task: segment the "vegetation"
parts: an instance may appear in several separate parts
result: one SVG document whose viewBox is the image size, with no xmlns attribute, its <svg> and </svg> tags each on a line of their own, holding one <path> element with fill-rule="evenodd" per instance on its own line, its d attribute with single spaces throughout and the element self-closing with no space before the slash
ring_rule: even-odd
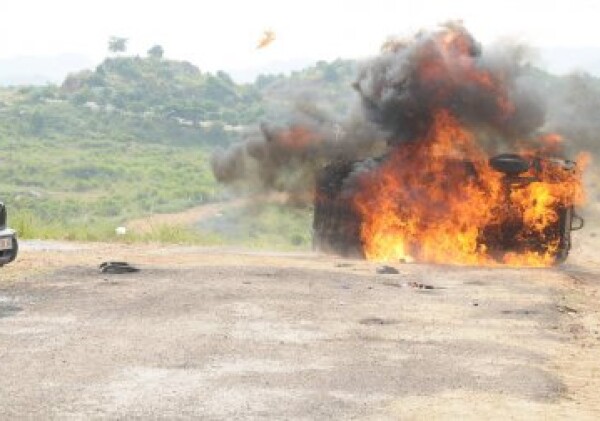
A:
<svg viewBox="0 0 600 421">
<path fill-rule="evenodd" d="M 121 52 L 125 52 L 127 48 L 127 44 L 128 40 L 127 38 L 113 36 L 109 40 L 108 47 L 109 51 L 114 53 Z"/>
<path fill-rule="evenodd" d="M 164 50 L 162 46 L 158 45 L 155 45 L 149 49 L 147 53 L 149 57 L 151 57 L 155 59 L 162 59 L 162 58 L 164 54 Z"/>
<path fill-rule="evenodd" d="M 238 235 L 222 233 L 209 227 L 197 227 L 192 231 L 176 226 L 161 226 L 149 233 L 116 237 L 115 228 L 134 218 L 154 213 L 173 212 L 224 198 L 226 194 L 213 178 L 209 166 L 209 155 L 215 146 L 225 146 L 240 139 L 244 131 L 254 127 L 261 119 L 282 117 L 281 106 L 291 108 L 294 86 L 305 85 L 300 89 L 316 94 L 321 83 L 323 92 L 338 89 L 333 86 L 348 77 L 351 68 L 346 62 L 324 63 L 290 76 L 260 76 L 254 84 L 238 85 L 224 72 L 204 73 L 189 63 L 163 59 L 164 51 L 159 44 L 149 49 L 147 58 L 124 56 L 107 58 L 94 70 L 85 70 L 68 76 L 61 86 L 50 85 L 0 88 L 0 198 L 9 204 L 10 222 L 24 238 L 64 239 L 90 241 L 104 240 L 149 241 L 213 244 L 242 243 L 248 246 L 278 245 L 284 247 L 307 247 L 309 240 L 309 214 L 304 210 L 291 210 L 269 204 L 262 209 L 254 208 L 235 216 L 238 224 Z M 125 52 L 127 39 L 115 37 L 108 42 L 111 52 Z"/>
</svg>

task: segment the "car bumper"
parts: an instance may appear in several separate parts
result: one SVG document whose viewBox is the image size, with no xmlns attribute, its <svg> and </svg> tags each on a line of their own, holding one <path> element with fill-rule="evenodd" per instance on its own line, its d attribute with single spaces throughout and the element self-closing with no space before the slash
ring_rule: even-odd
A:
<svg viewBox="0 0 600 421">
<path fill-rule="evenodd" d="M 16 234 L 14 230 L 6 228 L 6 229 L 0 230 L 0 244 L 4 244 L 6 240 L 10 242 L 10 249 L 3 248 L 0 252 L 0 266 L 8 263 L 13 261 L 16 257 L 17 251 L 17 245 Z"/>
</svg>

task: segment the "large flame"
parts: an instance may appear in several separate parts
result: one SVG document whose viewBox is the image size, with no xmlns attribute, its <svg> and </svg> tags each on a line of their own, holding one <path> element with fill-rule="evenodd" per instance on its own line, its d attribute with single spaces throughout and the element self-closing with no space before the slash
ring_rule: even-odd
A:
<svg viewBox="0 0 600 421">
<path fill-rule="evenodd" d="M 520 136 L 509 128 L 524 115 L 511 101 L 516 89 L 509 74 L 494 70 L 479 59 L 479 46 L 461 25 L 451 24 L 432 34 L 418 35 L 412 43 L 388 43 L 385 47 L 386 54 L 397 54 L 406 66 L 405 81 L 392 87 L 398 106 L 383 116 L 397 115 L 403 118 L 401 125 L 410 125 L 412 138 L 390 143 L 393 148 L 379 167 L 363 175 L 353 201 L 361 222 L 360 232 L 364 253 L 368 259 L 382 261 L 418 261 L 483 265 L 499 264 L 545 266 L 554 263 L 561 242 L 560 217 L 583 201 L 581 167 L 565 168 L 564 161 L 552 159 L 561 148 L 560 136 L 551 134 L 537 138 L 536 147 L 518 147 L 520 139 L 502 143 L 515 145 L 515 150 L 532 164 L 521 174 L 505 174 L 489 166 L 490 137 Z M 385 78 L 378 80 L 382 87 L 370 91 L 370 102 L 380 107 L 390 104 L 381 93 L 388 82 Z"/>
<path fill-rule="evenodd" d="M 579 204 L 584 200 L 579 170 L 568 171 L 551 161 L 541 160 L 539 170 L 532 169 L 520 176 L 520 180 L 535 179 L 520 186 L 508 188 L 502 174 L 489 166 L 488 156 L 477 143 L 474 135 L 446 110 L 439 110 L 435 115 L 432 126 L 424 139 L 397 147 L 382 165 L 363 179 L 360 191 L 353 199 L 362 221 L 361 235 L 366 257 L 371 260 L 384 261 L 422 261 L 443 263 L 489 265 L 501 263 L 513 265 L 546 266 L 553 263 L 560 238 L 557 231 L 547 229 L 557 222 L 559 209 Z M 519 246 L 518 252 L 494 254 L 491 249 L 496 238 L 500 248 L 503 239 L 497 236 L 512 235 Z M 517 226 L 513 233 L 493 232 Z"/>
</svg>

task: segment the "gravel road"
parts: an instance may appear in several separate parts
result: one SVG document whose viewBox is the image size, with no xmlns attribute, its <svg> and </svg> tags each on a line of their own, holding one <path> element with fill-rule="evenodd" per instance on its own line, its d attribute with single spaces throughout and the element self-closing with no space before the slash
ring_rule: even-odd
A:
<svg viewBox="0 0 600 421">
<path fill-rule="evenodd" d="M 302 419 L 387 419 L 486 418 L 595 419 L 599 418 L 600 361 L 599 270 L 591 252 L 560 269 L 506 269 L 466 268 L 409 264 L 396 266 L 399 274 L 376 274 L 376 264 L 309 254 L 246 253 L 238 250 L 124 245 L 25 242 L 20 260 L 0 273 L 0 418 L 75 419 L 103 418 Z M 122 275 L 101 274 L 97 269 L 98 262 L 110 259 L 126 260 L 140 267 L 141 272 Z"/>
</svg>

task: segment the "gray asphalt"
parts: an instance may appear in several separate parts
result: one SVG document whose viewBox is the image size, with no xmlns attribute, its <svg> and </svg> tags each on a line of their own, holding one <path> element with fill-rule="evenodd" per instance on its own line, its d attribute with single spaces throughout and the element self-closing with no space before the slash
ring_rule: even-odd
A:
<svg viewBox="0 0 600 421">
<path fill-rule="evenodd" d="M 227 419 L 252 418 L 289 419 L 409 418 L 417 413 L 397 402 L 456 393 L 465 398 L 465 408 L 482 397 L 542 405 L 556 405 L 566 395 L 565 385 L 550 363 L 567 338 L 559 326 L 565 316 L 559 287 L 566 275 L 556 270 L 477 269 L 419 265 L 400 266 L 398 275 L 376 275 L 372 267 L 362 263 L 330 264 L 331 270 L 301 262 L 293 268 L 266 263 L 249 267 L 243 264 L 191 267 L 142 265 L 139 274 L 101 275 L 94 266 L 67 267 L 51 274 L 31 276 L 0 287 L 0 417 L 5 418 L 182 418 Z M 443 414 L 443 408 L 431 408 L 432 413 Z"/>
</svg>

